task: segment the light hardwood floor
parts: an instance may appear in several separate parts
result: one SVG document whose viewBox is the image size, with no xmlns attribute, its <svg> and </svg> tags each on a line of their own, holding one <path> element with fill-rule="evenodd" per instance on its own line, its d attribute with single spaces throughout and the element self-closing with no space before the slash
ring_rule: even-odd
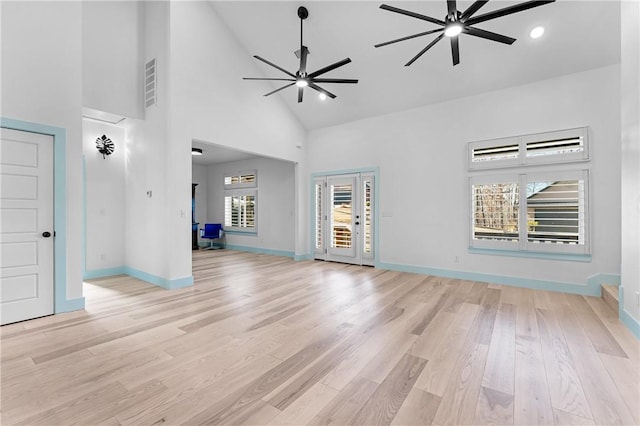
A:
<svg viewBox="0 0 640 426">
<path fill-rule="evenodd" d="M 601 299 L 315 261 L 294 262 L 286 258 L 221 250 L 194 253 L 194 287 L 169 292 L 123 275 L 85 283 L 86 311 L 58 315 L 2 327 L 1 424 L 55 425 L 180 424 L 342 425 L 549 424 L 639 424 L 639 343 Z"/>
</svg>

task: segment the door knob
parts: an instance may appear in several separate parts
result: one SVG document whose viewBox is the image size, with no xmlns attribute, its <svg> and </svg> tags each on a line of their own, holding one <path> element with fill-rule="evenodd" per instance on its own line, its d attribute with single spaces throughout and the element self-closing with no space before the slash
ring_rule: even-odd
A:
<svg viewBox="0 0 640 426">
<path fill-rule="evenodd" d="M 42 236 L 45 238 L 49 238 L 51 235 L 51 233 L 47 231 L 46 231 L 42 233 Z"/>
<path fill-rule="evenodd" d="M 360 223 L 361 222 L 357 221 L 356 220 L 355 225 L 359 225 Z"/>
</svg>

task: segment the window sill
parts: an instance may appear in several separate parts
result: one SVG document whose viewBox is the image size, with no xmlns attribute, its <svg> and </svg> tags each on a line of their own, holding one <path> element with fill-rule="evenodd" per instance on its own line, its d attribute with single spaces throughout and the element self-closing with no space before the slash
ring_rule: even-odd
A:
<svg viewBox="0 0 640 426">
<path fill-rule="evenodd" d="M 564 261 L 585 262 L 591 262 L 593 257 L 589 254 L 556 253 L 522 251 L 508 250 L 490 249 L 469 247 L 468 252 L 472 254 L 479 254 L 501 256 L 511 257 L 530 258 Z"/>
<path fill-rule="evenodd" d="M 240 235 L 257 236 L 258 232 L 256 231 L 249 231 L 230 229 L 232 230 L 226 229 L 224 229 L 224 234 Z"/>
</svg>

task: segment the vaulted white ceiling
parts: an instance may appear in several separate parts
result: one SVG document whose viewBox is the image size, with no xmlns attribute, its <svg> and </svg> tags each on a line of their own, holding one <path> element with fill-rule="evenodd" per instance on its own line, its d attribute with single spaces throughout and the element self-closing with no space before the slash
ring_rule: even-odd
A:
<svg viewBox="0 0 640 426">
<path fill-rule="evenodd" d="M 313 71 L 347 57 L 354 62 L 323 75 L 327 77 L 360 79 L 359 84 L 325 84 L 325 88 L 337 95 L 336 99 L 319 100 L 316 92 L 306 88 L 304 102 L 298 105 L 295 87 L 288 88 L 271 96 L 281 98 L 307 129 L 319 128 L 518 85 L 613 64 L 620 63 L 620 7 L 618 1 L 574 1 L 560 0 L 554 3 L 482 23 L 476 27 L 516 38 L 516 42 L 510 46 L 466 35 L 460 35 L 460 64 L 453 67 L 448 39 L 441 41 L 409 67 L 403 66 L 435 37 L 426 36 L 375 49 L 374 44 L 437 28 L 434 24 L 378 9 L 382 1 L 308 1 L 302 2 L 246 1 L 213 1 L 212 5 L 246 50 L 247 56 L 258 55 L 292 72 L 298 70 L 298 60 L 293 52 L 299 48 L 299 22 L 296 9 L 302 5 L 309 9 L 309 17 L 304 23 L 304 43 L 310 49 L 307 71 Z M 442 19 L 446 14 L 446 0 L 386 2 L 394 6 Z M 486 4 L 477 15 L 521 2 L 493 0 Z M 264 64 L 258 63 L 264 77 L 283 77 L 287 76 Z M 530 30 L 540 24 L 547 30 L 542 38 L 534 40 L 529 37 Z M 255 85 L 257 98 L 265 93 L 256 82 L 246 81 L 247 85 Z M 458 1 L 458 9 L 463 11 L 472 1 Z M 260 75 L 241 75 L 237 77 L 260 77 Z"/>
</svg>

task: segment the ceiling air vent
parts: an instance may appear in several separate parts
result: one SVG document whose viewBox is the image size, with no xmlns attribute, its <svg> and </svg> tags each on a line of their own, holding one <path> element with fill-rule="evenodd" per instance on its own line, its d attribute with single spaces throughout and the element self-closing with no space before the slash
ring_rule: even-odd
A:
<svg viewBox="0 0 640 426">
<path fill-rule="evenodd" d="M 145 94 L 144 98 L 145 102 L 145 108 L 149 108 L 151 106 L 156 104 L 156 60 L 151 58 L 145 65 Z"/>
</svg>

